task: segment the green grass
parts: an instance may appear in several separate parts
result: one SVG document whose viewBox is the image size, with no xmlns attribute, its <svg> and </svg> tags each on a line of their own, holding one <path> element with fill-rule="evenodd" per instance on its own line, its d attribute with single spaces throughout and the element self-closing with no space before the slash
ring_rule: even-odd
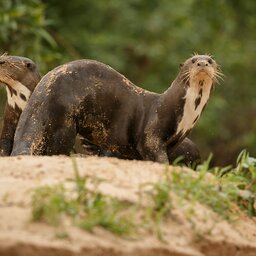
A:
<svg viewBox="0 0 256 256">
<path fill-rule="evenodd" d="M 255 199 L 256 193 L 256 158 L 251 157 L 248 152 L 242 151 L 238 157 L 236 167 L 232 168 L 226 168 L 223 172 L 223 169 L 219 169 L 215 168 L 213 171 L 220 181 L 220 188 L 228 194 L 230 199 L 240 207 L 240 209 L 247 213 L 250 216 L 256 216 L 256 208 L 255 210 L 256 203 Z"/>
<path fill-rule="evenodd" d="M 65 192 L 64 189 L 63 185 L 59 184 L 55 186 L 45 186 L 35 189 L 32 200 L 33 212 L 32 211 L 33 219 L 33 220 L 38 221 L 40 220 L 52 225 L 56 225 L 60 224 L 61 215 L 68 207 L 64 192 Z"/>
<path fill-rule="evenodd" d="M 164 239 L 161 231 L 161 227 L 168 218 L 171 218 L 171 213 L 174 208 L 180 207 L 172 201 L 172 195 L 175 195 L 179 202 L 189 204 L 194 208 L 197 202 L 211 209 L 219 215 L 228 220 L 244 212 L 249 216 L 256 216 L 255 204 L 256 186 L 256 159 L 252 157 L 245 151 L 242 151 L 238 158 L 236 167 L 214 168 L 209 168 L 211 157 L 201 165 L 198 165 L 195 172 L 190 172 L 174 167 L 174 169 L 166 166 L 163 176 L 159 182 L 143 184 L 140 189 L 140 199 L 138 203 L 134 204 L 124 202 L 116 198 L 102 194 L 99 190 L 99 185 L 102 181 L 95 178 L 80 177 L 74 157 L 72 158 L 74 174 L 73 189 L 68 189 L 62 184 L 37 188 L 34 192 L 32 200 L 32 216 L 34 221 L 42 221 L 55 226 L 61 225 L 63 218 L 71 218 L 72 222 L 77 226 L 88 231 L 93 231 L 95 227 L 101 227 L 115 234 L 123 236 L 137 234 L 139 229 L 144 229 L 156 234 L 160 239 Z"/>
<path fill-rule="evenodd" d="M 131 219 L 132 210 L 129 204 L 112 197 L 104 195 L 98 191 L 97 187 L 99 183 L 96 179 L 91 182 L 95 184 L 94 189 L 89 189 L 87 185 L 90 180 L 87 178 L 80 176 L 74 159 L 72 158 L 75 176 L 74 184 L 75 188 L 73 192 L 66 189 L 63 184 L 58 184 L 54 186 L 45 186 L 35 189 L 32 200 L 32 219 L 35 221 L 42 221 L 52 225 L 59 225 L 63 217 L 68 217 L 72 218 L 74 224 L 89 231 L 93 231 L 94 227 L 99 226 L 119 235 L 126 235 L 132 233 L 134 224 L 132 223 Z M 71 192 L 72 196 L 69 195 Z"/>
<path fill-rule="evenodd" d="M 165 178 L 160 181 L 156 183 L 147 183 L 142 185 L 141 187 L 140 200 L 139 205 L 143 201 L 149 202 L 147 206 L 143 208 L 143 207 L 139 206 L 142 208 L 142 220 L 141 226 L 153 233 L 155 233 L 160 240 L 165 241 L 162 233 L 161 226 L 166 218 L 167 219 L 170 213 L 173 208 L 171 194 L 171 187 L 169 182 Z"/>
</svg>

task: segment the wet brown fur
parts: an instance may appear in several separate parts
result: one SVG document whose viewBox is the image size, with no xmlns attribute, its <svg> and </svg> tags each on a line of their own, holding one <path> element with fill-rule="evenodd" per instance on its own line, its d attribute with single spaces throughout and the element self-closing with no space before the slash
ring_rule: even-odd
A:
<svg viewBox="0 0 256 256">
<path fill-rule="evenodd" d="M 27 154 L 47 155 L 60 154 L 68 154 L 73 146 L 76 134 L 79 134 L 91 143 L 105 150 L 111 151 L 114 155 L 130 159 L 140 159 L 164 162 L 168 161 L 167 152 L 171 152 L 182 142 L 189 132 L 182 134 L 174 134 L 182 114 L 184 103 L 184 96 L 189 84 L 190 67 L 194 65 L 190 62 L 195 56 L 186 61 L 182 66 L 180 72 L 170 88 L 164 94 L 158 94 L 144 90 L 134 85 L 125 77 L 108 66 L 95 61 L 85 60 L 75 61 L 59 67 L 48 73 L 40 82 L 36 88 L 30 100 L 30 104 L 25 109 L 21 116 L 15 137 L 12 155 Z M 218 74 L 217 64 L 208 55 L 199 55 L 200 59 L 211 59 L 213 68 L 212 83 L 214 83 Z"/>
</svg>

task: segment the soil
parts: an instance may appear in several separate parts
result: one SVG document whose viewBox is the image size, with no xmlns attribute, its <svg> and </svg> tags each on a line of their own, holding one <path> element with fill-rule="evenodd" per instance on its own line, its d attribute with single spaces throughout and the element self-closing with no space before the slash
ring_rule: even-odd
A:
<svg viewBox="0 0 256 256">
<path fill-rule="evenodd" d="M 23 157 L 0 157 L 0 255 L 7 256 L 64 256 L 69 255 L 76 256 L 80 255 L 93 256 L 113 255 L 126 256 L 163 256 L 167 255 L 184 256 L 200 256 L 207 255 L 212 256 L 217 255 L 256 256 L 256 220 L 242 215 L 239 220 L 233 223 L 225 221 L 217 216 L 210 210 L 198 204 L 195 210 L 193 219 L 186 217 L 186 205 L 182 208 L 176 207 L 172 212 L 172 216 L 164 226 L 164 241 L 160 241 L 156 235 L 148 234 L 134 238 L 124 238 L 116 236 L 102 228 L 97 228 L 92 232 L 87 232 L 80 229 L 68 222 L 59 227 L 53 227 L 43 223 L 36 223 L 31 221 L 31 198 L 34 188 L 43 185 L 55 184 L 60 182 L 67 183 L 74 177 L 71 159 L 65 156 L 45 157 L 21 156 Z M 103 179 L 100 189 L 103 193 L 113 195 L 122 199 L 133 201 L 138 200 L 138 186 L 147 182 L 157 181 L 162 177 L 165 167 L 158 163 L 120 160 L 113 158 L 90 157 L 76 157 L 80 174 Z M 60 238 L 64 231 L 68 234 L 68 238 Z M 180 171 L 192 171 L 182 167 Z"/>
</svg>

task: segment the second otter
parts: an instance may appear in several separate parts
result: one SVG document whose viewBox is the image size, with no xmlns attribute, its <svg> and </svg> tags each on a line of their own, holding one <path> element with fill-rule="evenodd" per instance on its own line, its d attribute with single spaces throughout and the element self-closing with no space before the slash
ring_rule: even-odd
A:
<svg viewBox="0 0 256 256">
<path fill-rule="evenodd" d="M 35 87 L 38 83 L 40 81 L 41 77 L 35 64 L 32 60 L 24 57 L 14 56 L 9 56 L 5 54 L 0 57 L 0 83 L 3 83 L 5 86 L 7 94 L 7 101 L 4 114 L 4 118 L 3 127 L 0 139 L 0 156 L 9 156 L 12 150 L 14 135 L 19 118 L 21 113 L 25 107 L 29 98 Z"/>
</svg>

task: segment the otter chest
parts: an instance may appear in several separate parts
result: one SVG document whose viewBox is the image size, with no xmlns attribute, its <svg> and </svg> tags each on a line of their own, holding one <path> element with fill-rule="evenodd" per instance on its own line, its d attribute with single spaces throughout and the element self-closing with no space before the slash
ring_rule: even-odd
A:
<svg viewBox="0 0 256 256">
<path fill-rule="evenodd" d="M 184 97 L 185 101 L 184 105 L 183 112 L 179 120 L 178 127 L 177 125 L 176 135 L 179 134 L 184 135 L 187 131 L 191 130 L 199 118 L 209 98 L 211 89 L 211 84 L 205 84 L 205 81 L 198 81 L 200 82 L 195 82 L 190 84 L 188 88 Z"/>
<path fill-rule="evenodd" d="M 25 86 L 19 82 L 16 82 L 11 85 L 11 88 L 7 87 L 6 86 L 7 96 L 8 105 L 12 107 L 13 109 L 16 106 L 22 110 L 24 109 L 26 105 L 31 93 L 29 89 Z"/>
</svg>

